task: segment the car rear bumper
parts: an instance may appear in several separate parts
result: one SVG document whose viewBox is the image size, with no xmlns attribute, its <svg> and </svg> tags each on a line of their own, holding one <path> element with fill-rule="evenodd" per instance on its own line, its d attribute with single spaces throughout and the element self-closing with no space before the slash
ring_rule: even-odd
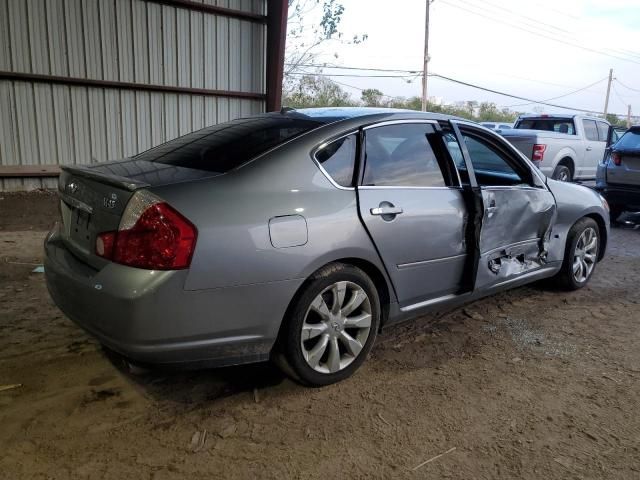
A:
<svg viewBox="0 0 640 480">
<path fill-rule="evenodd" d="M 606 198 L 610 205 L 633 210 L 640 210 L 640 187 L 607 184 L 605 185 L 597 185 L 596 190 Z"/>
<path fill-rule="evenodd" d="M 294 280 L 206 290 L 185 291 L 183 287 L 188 271 L 152 271 L 111 264 L 100 270 L 94 270 L 68 252 L 55 228 L 45 240 L 45 274 L 48 289 L 53 300 L 68 317 L 110 349 L 136 362 L 146 364 L 176 364 L 200 366 L 219 366 L 262 361 L 268 358 L 289 302 L 302 281 Z"/>
</svg>

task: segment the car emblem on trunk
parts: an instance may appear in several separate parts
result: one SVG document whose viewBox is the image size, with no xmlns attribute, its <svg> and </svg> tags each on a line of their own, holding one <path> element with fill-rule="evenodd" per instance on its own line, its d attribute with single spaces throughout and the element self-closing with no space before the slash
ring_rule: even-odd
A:
<svg viewBox="0 0 640 480">
<path fill-rule="evenodd" d="M 117 196 L 115 193 L 111 193 L 109 197 L 103 197 L 103 207 L 111 209 L 115 208 L 117 200 Z"/>
<path fill-rule="evenodd" d="M 79 187 L 77 183 L 73 182 L 72 182 L 68 184 L 66 188 L 68 192 L 72 194 L 76 193 Z"/>
</svg>

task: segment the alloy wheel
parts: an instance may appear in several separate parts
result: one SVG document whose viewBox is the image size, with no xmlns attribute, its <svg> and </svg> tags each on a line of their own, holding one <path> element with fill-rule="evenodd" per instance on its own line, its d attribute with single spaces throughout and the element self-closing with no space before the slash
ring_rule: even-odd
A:
<svg viewBox="0 0 640 480">
<path fill-rule="evenodd" d="M 301 345 L 303 355 L 308 365 L 316 371 L 324 374 L 335 373 L 345 368 L 355 360 L 363 349 L 369 337 L 372 323 L 371 302 L 364 289 L 355 283 L 348 281 L 339 281 L 329 286 L 314 298 L 306 313 L 301 332 Z"/>
<path fill-rule="evenodd" d="M 598 246 L 598 237 L 594 228 L 589 227 L 582 232 L 575 246 L 572 270 L 575 281 L 579 283 L 584 283 L 590 276 L 595 266 L 597 260 Z"/>
</svg>

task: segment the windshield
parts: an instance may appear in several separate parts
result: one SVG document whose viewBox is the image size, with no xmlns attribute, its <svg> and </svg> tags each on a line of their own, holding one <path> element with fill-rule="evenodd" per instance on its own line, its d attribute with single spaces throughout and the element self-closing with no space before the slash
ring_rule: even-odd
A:
<svg viewBox="0 0 640 480">
<path fill-rule="evenodd" d="M 566 134 L 575 135 L 575 129 L 573 119 L 549 118 L 531 118 L 527 119 L 523 119 L 518 122 L 515 127 L 517 129 L 527 129 L 547 131 Z"/>
<path fill-rule="evenodd" d="M 272 148 L 321 125 L 321 122 L 280 116 L 264 116 L 236 120 L 205 128 L 170 141 L 137 155 L 135 159 L 206 171 L 224 173 L 236 168 Z"/>
<path fill-rule="evenodd" d="M 640 130 L 632 130 L 625 133 L 615 145 L 615 149 L 622 150 L 640 150 Z"/>
</svg>

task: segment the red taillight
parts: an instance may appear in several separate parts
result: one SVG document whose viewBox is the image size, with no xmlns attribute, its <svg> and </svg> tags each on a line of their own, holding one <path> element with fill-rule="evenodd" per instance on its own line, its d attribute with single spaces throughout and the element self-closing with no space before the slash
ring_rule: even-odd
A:
<svg viewBox="0 0 640 480">
<path fill-rule="evenodd" d="M 620 166 L 622 162 L 622 158 L 620 154 L 615 152 L 614 151 L 611 155 L 612 160 L 613 162 L 616 166 Z"/>
<path fill-rule="evenodd" d="M 105 232 L 98 235 L 96 242 L 96 254 L 117 263 L 140 268 L 165 270 L 182 269 L 187 268 L 190 264 L 197 237 L 197 231 L 194 225 L 169 205 L 163 202 L 149 204 L 130 228 L 122 228 L 116 232 Z M 130 218 L 127 223 L 132 223 Z"/>
<path fill-rule="evenodd" d="M 96 240 L 96 254 L 102 257 L 110 259 L 113 257 L 113 249 L 117 232 L 105 232 L 99 234 Z"/>
<path fill-rule="evenodd" d="M 535 144 L 533 145 L 533 149 L 532 160 L 535 161 L 539 161 L 539 162 L 543 161 L 545 151 L 546 151 L 547 146 L 544 144 Z"/>
</svg>

